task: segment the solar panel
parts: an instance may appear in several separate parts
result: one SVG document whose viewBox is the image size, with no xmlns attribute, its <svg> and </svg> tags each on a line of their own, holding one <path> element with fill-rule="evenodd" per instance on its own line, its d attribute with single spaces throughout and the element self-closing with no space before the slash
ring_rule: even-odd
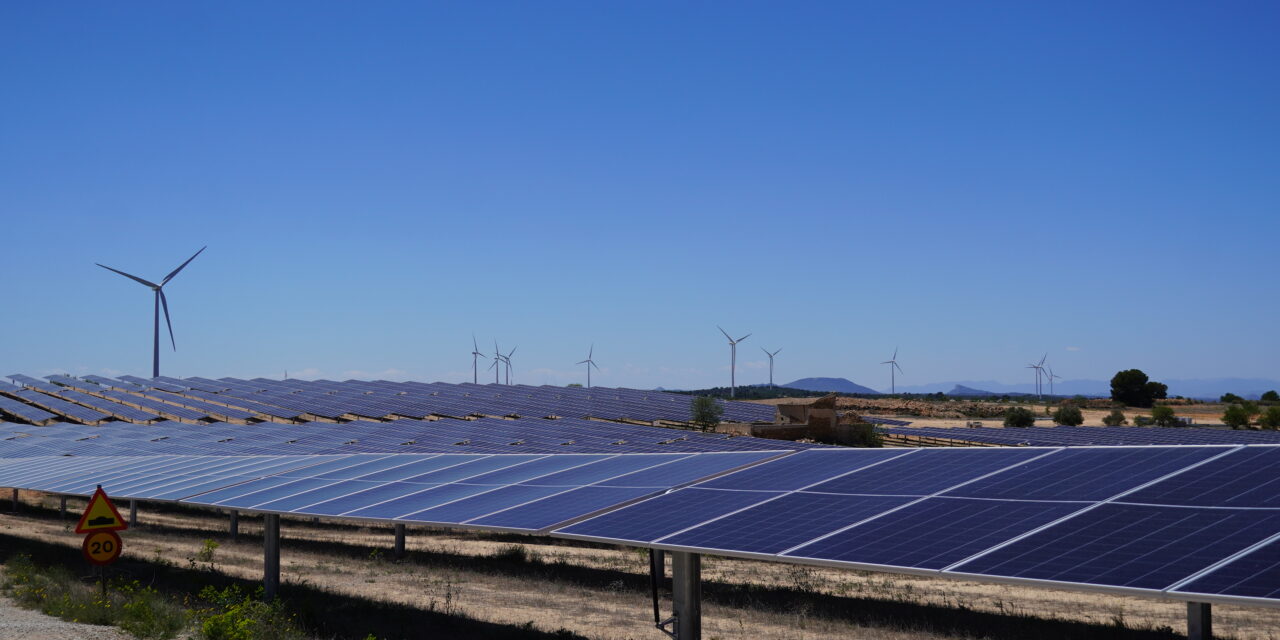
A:
<svg viewBox="0 0 1280 640">
<path fill-rule="evenodd" d="M 1125 497 L 1125 502 L 1177 505 L 1280 508 L 1280 447 L 1259 447 L 1236 451 L 1229 455 L 1212 460 L 1197 468 L 1194 473 L 1180 474 Z"/>
<path fill-rule="evenodd" d="M 1174 589 L 1178 593 L 1192 595 L 1234 596 L 1243 598 L 1280 599 L 1280 580 L 1276 580 L 1280 572 L 1280 541 L 1273 540 L 1242 557 L 1226 563 L 1189 582 Z"/>
</svg>

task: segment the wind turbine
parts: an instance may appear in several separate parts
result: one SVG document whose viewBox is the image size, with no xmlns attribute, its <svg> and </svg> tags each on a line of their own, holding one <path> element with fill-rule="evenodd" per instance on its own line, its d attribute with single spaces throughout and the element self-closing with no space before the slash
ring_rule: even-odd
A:
<svg viewBox="0 0 1280 640">
<path fill-rule="evenodd" d="M 1027 368 L 1033 368 L 1036 372 L 1036 393 L 1038 397 L 1042 397 L 1041 388 L 1041 378 L 1044 371 L 1044 364 L 1047 357 L 1047 352 L 1038 363 L 1030 363 Z"/>
<path fill-rule="evenodd" d="M 96 262 L 98 266 L 131 279 L 152 289 L 155 295 L 153 343 L 153 378 L 160 375 L 159 363 L 160 341 L 159 323 L 161 306 L 163 306 L 165 319 L 170 334 L 172 347 L 176 352 L 176 347 L 166 298 L 162 288 L 170 281 L 196 257 L 205 250 L 207 246 L 199 250 L 186 261 L 171 272 L 158 284 L 143 279 Z"/>
<path fill-rule="evenodd" d="M 511 357 L 514 353 L 517 347 L 513 347 L 511 351 L 504 356 L 501 357 L 506 366 L 506 375 L 505 384 L 510 386 L 510 377 L 512 364 L 511 363 Z"/>
<path fill-rule="evenodd" d="M 1051 366 L 1047 366 L 1047 377 L 1049 381 L 1050 387 L 1050 395 L 1054 397 L 1054 379 L 1061 379 L 1061 377 L 1056 375 L 1053 371 Z"/>
<path fill-rule="evenodd" d="M 731 348 L 731 398 L 735 397 L 736 391 L 736 380 L 735 376 L 736 366 L 736 345 L 751 335 L 750 333 L 736 340 L 731 337 L 722 328 L 717 325 L 717 327 L 728 340 Z"/>
<path fill-rule="evenodd" d="M 478 351 L 478 346 L 476 342 L 475 336 L 473 333 L 473 352 L 470 353 L 473 355 L 473 384 L 478 384 L 478 358 L 483 357 L 487 358 L 488 357 Z"/>
<path fill-rule="evenodd" d="M 769 383 L 770 387 L 774 387 L 773 378 L 774 358 L 781 350 L 781 348 L 771 353 L 762 347 L 762 351 L 766 353 L 769 359 Z"/>
<path fill-rule="evenodd" d="M 502 361 L 502 355 L 499 349 L 497 341 L 495 339 L 495 355 L 489 368 L 495 370 L 495 385 L 500 384 L 500 372 L 499 365 Z"/>
<path fill-rule="evenodd" d="M 896 360 L 898 349 L 896 346 L 891 360 L 882 362 L 881 364 L 889 364 L 891 373 L 891 395 L 896 394 L 896 379 L 895 372 L 902 372 L 902 371 Z"/>
<path fill-rule="evenodd" d="M 591 388 L 591 368 L 594 367 L 599 371 L 599 367 L 594 362 L 592 358 L 594 345 L 592 344 L 589 350 L 589 354 L 587 359 L 575 364 L 587 364 L 587 388 Z"/>
</svg>

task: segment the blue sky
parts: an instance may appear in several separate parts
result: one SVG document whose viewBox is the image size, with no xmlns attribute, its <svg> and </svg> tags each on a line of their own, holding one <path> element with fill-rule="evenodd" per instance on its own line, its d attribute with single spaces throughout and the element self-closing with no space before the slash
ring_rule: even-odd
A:
<svg viewBox="0 0 1280 640">
<path fill-rule="evenodd" d="M 517 382 L 562 384 L 583 379 L 580 361 L 594 342 L 601 385 L 691 387 L 728 382 L 728 348 L 715 326 L 753 335 L 739 347 L 739 382 L 765 381 L 764 348 L 779 349 L 776 377 L 843 376 L 877 388 L 889 386 L 882 362 L 900 344 L 901 384 L 963 379 L 1024 380 L 1026 362 L 1044 353 L 1066 378 L 1107 378 L 1120 368 L 1140 367 L 1156 378 L 1279 377 L 1275 245 L 1280 227 L 1280 86 L 1276 73 L 1280 5 L 1273 3 L 778 3 L 774 2 L 246 3 L 9 3 L 0 8 L 0 52 L 6 98 L 0 101 L 0 267 L 6 277 L 0 372 L 148 373 L 152 299 L 145 288 L 94 266 L 95 262 L 158 279 L 206 243 L 210 248 L 167 287 L 179 350 L 162 353 L 162 372 L 173 375 L 373 377 L 457 381 L 470 377 L 470 337 L 514 347 Z"/>
</svg>

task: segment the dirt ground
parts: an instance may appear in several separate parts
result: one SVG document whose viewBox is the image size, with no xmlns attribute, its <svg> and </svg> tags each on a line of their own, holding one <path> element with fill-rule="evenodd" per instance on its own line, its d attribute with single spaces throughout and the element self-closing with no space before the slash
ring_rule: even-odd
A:
<svg viewBox="0 0 1280 640">
<path fill-rule="evenodd" d="M 0 640 L 129 640 L 133 637 L 115 628 L 68 622 L 46 615 L 34 610 L 23 609 L 10 599 L 0 595 Z"/>
<path fill-rule="evenodd" d="M 437 611 L 465 614 L 480 620 L 550 631 L 564 628 L 594 640 L 659 639 L 647 591 L 632 587 L 647 574 L 647 554 L 634 549 L 577 544 L 543 538 L 490 535 L 409 528 L 406 561 L 390 561 L 392 536 L 389 528 L 360 528 L 282 518 L 282 580 L 331 591 Z M 881 638 L 892 640 L 940 640 L 944 638 L 1041 637 L 1040 633 L 994 635 L 980 623 L 955 622 L 978 615 L 1022 615 L 1095 624 L 1100 631 L 1121 623 L 1131 628 L 1185 630 L 1185 605 L 1179 602 L 791 565 L 704 556 L 704 638 L 814 639 Z M 124 532 L 126 557 L 205 569 L 193 559 L 206 538 L 221 542 L 212 563 L 215 570 L 252 580 L 261 579 L 262 553 L 258 518 L 241 517 L 241 542 L 228 540 L 224 515 L 204 511 L 162 512 L 139 505 L 139 526 Z M 1273 639 L 1280 635 L 1280 610 L 1214 606 L 1214 630 L 1222 637 Z M 0 534 L 78 547 L 81 539 L 55 514 L 27 509 L 20 514 L 0 516 Z M 501 569 L 491 559 L 514 553 L 523 562 L 547 562 L 551 573 Z M 864 625 L 850 612 L 858 607 L 883 612 L 888 620 Z M 604 584 L 573 577 L 585 572 L 626 577 Z M 24 500 L 56 509 L 56 498 L 24 492 Z M 771 589 L 791 594 L 784 611 L 770 604 Z M 725 592 L 754 594 L 747 604 L 712 595 Z M 1060 637 L 1092 637 L 1088 627 Z M 71 499 L 69 509 L 78 514 L 83 502 Z"/>
<path fill-rule="evenodd" d="M 841 398 L 838 405 L 841 411 L 854 411 L 861 415 L 900 419 L 911 422 L 911 426 L 928 427 L 964 427 L 968 421 L 981 422 L 983 427 L 1002 427 L 1002 419 L 999 414 L 1010 406 L 1021 406 L 1030 410 L 1038 417 L 1048 418 L 1045 404 L 1008 405 L 1004 404 L 961 400 L 954 403 L 942 403 L 913 400 L 907 401 L 888 399 L 853 399 Z M 1225 409 L 1224 405 L 1210 403 L 1190 405 L 1171 405 L 1177 416 L 1191 418 L 1195 426 L 1222 426 L 1221 415 Z M 1105 426 L 1102 419 L 1110 413 L 1110 409 L 1084 408 L 1082 412 L 1084 419 L 1083 426 Z M 955 415 L 936 417 L 929 415 L 935 413 L 956 413 L 953 404 L 972 408 L 980 405 L 991 417 L 968 417 Z M 1123 412 L 1131 426 L 1138 416 L 1150 416 L 1150 409 L 1125 408 Z M 749 401 L 772 405 L 795 401 L 795 399 L 782 398 Z M 1036 424 L 1051 425 L 1051 421 L 1041 420 Z M 1050 412 L 1057 408 L 1050 406 Z M 853 406 L 845 401 L 858 405 Z"/>
</svg>

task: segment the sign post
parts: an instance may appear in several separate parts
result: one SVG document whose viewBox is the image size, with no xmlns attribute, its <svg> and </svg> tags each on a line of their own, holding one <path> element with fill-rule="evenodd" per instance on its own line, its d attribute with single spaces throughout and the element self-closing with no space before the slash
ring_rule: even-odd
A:
<svg viewBox="0 0 1280 640">
<path fill-rule="evenodd" d="M 122 550 L 123 543 L 117 531 L 127 529 L 128 525 L 99 484 L 77 525 L 75 532 L 79 534 L 86 534 L 82 546 L 82 554 L 88 562 L 100 568 L 101 583 L 104 599 L 106 594 L 105 566 L 117 560 Z"/>
</svg>

